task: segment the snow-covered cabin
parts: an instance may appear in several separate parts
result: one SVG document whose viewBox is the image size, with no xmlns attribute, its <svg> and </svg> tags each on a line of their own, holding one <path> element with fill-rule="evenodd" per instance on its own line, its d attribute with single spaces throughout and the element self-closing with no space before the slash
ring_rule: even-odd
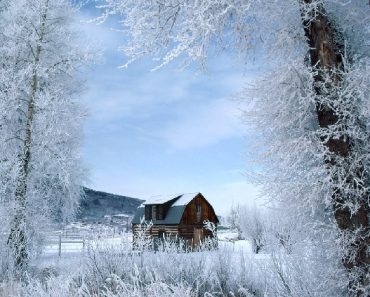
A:
<svg viewBox="0 0 370 297">
<path fill-rule="evenodd" d="M 189 193 L 187 194 L 176 195 L 167 197 L 163 196 L 156 196 L 146 201 L 138 207 L 137 211 L 132 221 L 132 226 L 134 235 L 139 229 L 142 218 L 147 221 L 152 221 L 153 225 L 149 233 L 155 238 L 163 238 L 163 236 L 171 236 L 186 239 L 190 244 L 197 245 L 204 238 L 213 236 L 212 232 L 204 227 L 203 221 L 208 220 L 217 225 L 218 219 L 212 206 L 201 193 Z"/>
</svg>

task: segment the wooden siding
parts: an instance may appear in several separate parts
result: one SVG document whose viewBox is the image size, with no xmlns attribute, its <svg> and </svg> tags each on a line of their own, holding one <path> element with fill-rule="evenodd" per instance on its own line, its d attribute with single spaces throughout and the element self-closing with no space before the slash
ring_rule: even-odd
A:
<svg viewBox="0 0 370 297">
<path fill-rule="evenodd" d="M 163 204 L 157 204 L 149 205 L 145 205 L 145 219 L 148 220 L 154 219 L 157 220 L 161 220 L 165 218 L 169 209 L 171 206 L 171 205 L 175 199 L 173 199 Z M 153 217 L 153 211 L 152 213 L 153 206 L 156 207 L 156 215 L 157 216 Z"/>
<path fill-rule="evenodd" d="M 179 237 L 181 237 L 185 239 L 192 239 L 194 236 L 194 230 L 195 228 L 199 228 L 199 226 L 195 225 L 181 225 L 177 228 L 179 229 L 178 235 L 179 233 Z M 203 233 L 204 237 L 213 237 L 213 235 L 211 231 L 205 228 L 200 226 L 202 228 L 203 228 Z"/>
<path fill-rule="evenodd" d="M 181 220 L 180 225 L 203 225 L 203 220 L 208 220 L 214 223 L 217 223 L 217 218 L 215 213 L 211 205 L 205 199 L 201 194 L 199 194 L 187 205 Z M 197 217 L 197 205 L 200 205 L 201 209 L 201 212 L 200 217 Z"/>
<path fill-rule="evenodd" d="M 206 219 L 216 224 L 218 220 L 213 208 L 201 194 L 199 194 L 190 202 L 186 206 L 179 225 L 153 225 L 149 233 L 153 238 L 157 238 L 164 234 L 167 236 L 170 235 L 174 237 L 177 236 L 185 240 L 191 246 L 195 246 L 198 240 L 193 237 L 197 234 L 202 236 L 201 240 L 208 237 L 214 237 L 211 231 L 204 228 L 203 223 Z M 139 225 L 133 224 L 133 233 L 135 234 L 139 230 Z M 151 204 L 146 207 L 146 214 L 151 215 Z M 171 203 L 163 205 L 164 207 L 165 215 L 173 200 Z"/>
<path fill-rule="evenodd" d="M 194 235 L 194 229 L 200 227 L 204 229 L 203 231 L 204 237 L 212 237 L 213 235 L 211 231 L 202 227 L 203 226 L 197 225 L 154 225 L 150 230 L 148 233 L 154 237 L 158 237 L 160 231 L 164 231 L 166 235 L 176 236 L 177 235 L 185 239 L 192 239 Z M 133 234 L 137 233 L 140 229 L 138 225 L 133 225 Z"/>
<path fill-rule="evenodd" d="M 202 233 L 204 238 L 209 237 L 214 237 L 211 231 L 203 227 L 203 223 L 206 219 L 216 224 L 218 221 L 215 213 L 213 208 L 201 194 L 198 194 L 186 207 L 179 226 L 179 237 L 183 238 L 190 241 L 194 239 L 194 235 L 198 227 L 203 229 Z M 197 214 L 197 210 L 200 210 L 200 214 Z"/>
<path fill-rule="evenodd" d="M 162 231 L 164 232 L 166 236 L 170 235 L 171 237 L 173 236 L 177 236 L 178 234 L 178 226 L 176 225 L 153 225 L 149 232 L 148 232 L 151 236 L 156 237 L 158 237 L 161 230 Z M 141 230 L 140 229 L 139 225 L 134 224 L 133 227 L 133 234 L 134 234 Z"/>
</svg>

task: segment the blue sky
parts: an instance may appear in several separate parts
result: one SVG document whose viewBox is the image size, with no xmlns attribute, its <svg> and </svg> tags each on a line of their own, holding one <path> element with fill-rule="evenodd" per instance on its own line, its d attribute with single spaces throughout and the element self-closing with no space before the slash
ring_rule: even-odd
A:
<svg viewBox="0 0 370 297">
<path fill-rule="evenodd" d="M 82 28 L 88 38 L 95 41 L 102 50 L 102 62 L 94 66 L 87 79 L 88 91 L 82 96 L 89 108 L 89 117 L 86 124 L 83 152 L 90 174 L 89 186 L 95 189 L 144 199 L 153 195 L 192 192 L 202 192 L 211 202 L 219 214 L 225 214 L 232 204 L 241 203 L 252 204 L 258 192 L 255 186 L 248 184 L 243 174 L 248 169 L 244 157 L 249 148 L 250 141 L 244 136 L 246 127 L 240 123 L 240 113 L 237 102 L 232 99 L 234 94 L 240 91 L 245 83 L 254 79 L 259 70 L 257 66 L 246 68 L 226 54 L 210 57 L 207 73 L 199 73 L 194 69 L 178 70 L 174 64 L 154 72 L 149 71 L 154 65 L 150 59 L 144 59 L 131 65 L 128 69 L 118 69 L 125 62 L 125 58 L 117 49 L 125 41 L 122 33 L 111 30 L 114 20 L 101 25 L 83 24 Z M 86 8 L 81 15 L 85 20 L 90 18 L 97 12 Z"/>
</svg>

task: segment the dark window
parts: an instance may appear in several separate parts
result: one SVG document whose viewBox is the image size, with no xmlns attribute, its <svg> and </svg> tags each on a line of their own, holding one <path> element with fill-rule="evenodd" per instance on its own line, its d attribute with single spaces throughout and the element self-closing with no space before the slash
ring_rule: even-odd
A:
<svg viewBox="0 0 370 297">
<path fill-rule="evenodd" d="M 152 219 L 155 220 L 157 219 L 157 209 L 156 205 L 153 205 L 152 208 Z"/>
<path fill-rule="evenodd" d="M 150 220 L 151 218 L 151 206 L 147 205 L 145 207 L 145 220 Z"/>
<path fill-rule="evenodd" d="M 200 222 L 201 218 L 201 206 L 200 204 L 196 204 L 196 218 L 197 222 Z"/>
<path fill-rule="evenodd" d="M 158 208 L 158 220 L 163 220 L 164 218 L 163 209 L 163 205 L 159 205 Z"/>
</svg>

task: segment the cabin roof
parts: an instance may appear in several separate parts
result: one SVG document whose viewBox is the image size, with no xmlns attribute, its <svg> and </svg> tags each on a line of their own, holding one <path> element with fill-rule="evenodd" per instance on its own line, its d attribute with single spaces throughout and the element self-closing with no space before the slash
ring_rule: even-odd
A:
<svg viewBox="0 0 370 297">
<path fill-rule="evenodd" d="M 157 205 L 164 204 L 171 201 L 176 199 L 175 204 L 174 202 L 173 206 L 186 205 L 194 198 L 199 194 L 201 194 L 198 192 L 196 193 L 175 194 L 173 195 L 161 195 L 153 196 L 145 201 L 142 205 Z"/>
<path fill-rule="evenodd" d="M 164 204 L 172 200 L 174 200 L 167 213 L 165 219 L 161 220 L 152 219 L 153 224 L 159 225 L 163 224 L 164 225 L 179 224 L 180 222 L 186 207 L 199 193 L 199 192 L 196 193 L 187 193 L 178 195 L 160 196 L 156 196 L 149 199 L 139 206 L 132 221 L 132 224 L 140 224 L 141 218 L 145 217 L 145 205 L 157 205 Z"/>
<path fill-rule="evenodd" d="M 200 194 L 199 192 L 195 193 L 187 193 L 183 194 L 179 197 L 178 198 L 172 205 L 173 206 L 185 206 L 189 204 L 196 196 Z"/>
<path fill-rule="evenodd" d="M 168 211 L 168 212 L 164 220 L 156 220 L 154 219 L 152 220 L 153 224 L 160 225 L 164 225 L 179 224 L 181 220 L 183 214 L 185 210 L 186 206 L 172 206 Z M 137 210 L 134 217 L 132 221 L 132 224 L 140 224 L 141 219 L 146 216 L 145 215 L 145 208 L 144 206 L 140 206 Z"/>
<path fill-rule="evenodd" d="M 174 199 L 180 198 L 181 194 L 176 194 L 178 195 L 170 195 L 172 196 L 166 195 L 159 195 L 150 197 L 150 198 L 143 202 L 143 205 L 157 205 L 164 204 Z"/>
</svg>

